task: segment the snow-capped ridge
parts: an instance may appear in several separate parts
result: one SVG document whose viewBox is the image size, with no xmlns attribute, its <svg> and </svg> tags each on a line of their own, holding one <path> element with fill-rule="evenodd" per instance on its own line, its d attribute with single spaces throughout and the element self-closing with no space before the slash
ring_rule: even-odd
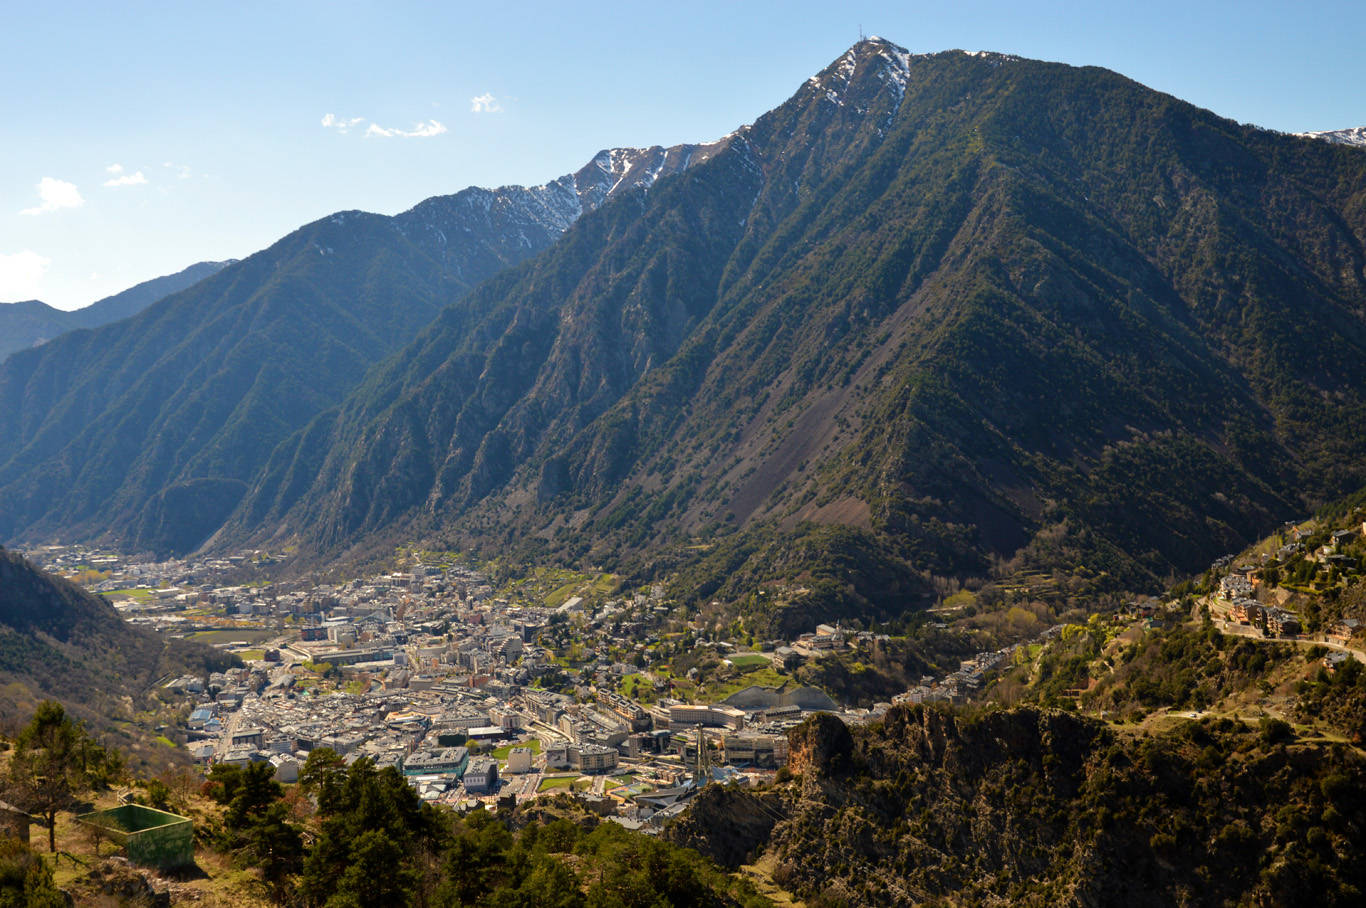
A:
<svg viewBox="0 0 1366 908">
<path fill-rule="evenodd" d="M 963 50 L 959 52 L 968 56 L 987 60 L 998 64 L 1004 62 L 1018 62 L 1024 59 L 1016 55 L 992 51 L 981 50 L 971 51 Z"/>
<path fill-rule="evenodd" d="M 555 237 L 567 230 L 581 215 L 596 209 L 620 191 L 651 188 L 657 180 L 706 160 L 743 132 L 743 128 L 712 143 L 669 147 L 615 148 L 601 150 L 580 170 L 537 186 L 506 185 L 495 188 L 469 187 L 453 194 L 432 197 L 393 217 L 392 228 L 429 248 L 459 273 L 459 262 L 482 237 L 499 236 L 518 247 L 533 248 L 541 244 L 532 237 Z M 362 212 L 339 212 L 330 219 L 339 224 Z"/>
<path fill-rule="evenodd" d="M 584 168 L 570 175 L 585 210 L 594 210 L 618 192 L 637 188 L 648 189 L 660 178 L 689 168 L 710 158 L 728 144 L 737 131 L 711 143 L 675 145 L 670 147 L 654 146 L 639 148 L 618 148 L 601 150 Z"/>
<path fill-rule="evenodd" d="M 823 94 L 825 99 L 838 106 L 844 106 L 846 93 L 860 72 L 860 67 L 870 65 L 876 66 L 873 76 L 888 85 L 896 96 L 898 110 L 903 97 L 912 55 L 907 49 L 877 36 L 872 36 L 859 41 L 828 67 L 807 80 L 806 85 Z"/>
<path fill-rule="evenodd" d="M 1366 126 L 1359 126 L 1350 128 L 1335 130 L 1303 132 L 1294 134 L 1301 137 L 1316 139 L 1333 143 L 1362 147 L 1366 147 Z"/>
</svg>

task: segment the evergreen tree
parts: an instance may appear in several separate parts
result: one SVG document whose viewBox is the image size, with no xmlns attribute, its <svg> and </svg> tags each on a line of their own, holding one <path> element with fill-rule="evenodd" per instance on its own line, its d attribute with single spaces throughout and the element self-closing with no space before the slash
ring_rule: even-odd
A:
<svg viewBox="0 0 1366 908">
<path fill-rule="evenodd" d="M 43 859 L 17 838 L 0 838 L 0 908 L 63 908 L 67 903 L 61 891 L 55 886 L 51 870 Z"/>
<path fill-rule="evenodd" d="M 32 719 L 19 735 L 10 764 L 8 781 L 12 800 L 41 817 L 48 830 L 49 850 L 55 853 L 55 822 L 57 813 L 70 807 L 78 794 L 107 783 L 119 770 L 121 762 L 116 752 L 110 752 L 93 740 L 79 723 L 71 719 L 60 704 L 54 701 L 43 701 L 38 707 Z"/>
<path fill-rule="evenodd" d="M 424 805 L 407 781 L 393 768 L 378 770 L 371 759 L 360 759 L 343 772 L 333 769 L 320 773 L 318 806 L 321 819 L 319 835 L 304 865 L 300 888 L 307 904 L 333 906 L 380 904 L 406 905 L 413 897 L 420 879 L 414 868 L 414 856 L 432 847 L 442 826 L 431 805 Z M 384 901 L 371 901 L 382 893 Z"/>
</svg>

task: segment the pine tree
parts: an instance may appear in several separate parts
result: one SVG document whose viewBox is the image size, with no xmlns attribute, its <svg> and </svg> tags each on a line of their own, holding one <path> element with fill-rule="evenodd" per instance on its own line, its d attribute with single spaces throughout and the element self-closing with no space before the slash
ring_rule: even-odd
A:
<svg viewBox="0 0 1366 908">
<path fill-rule="evenodd" d="M 108 751 L 89 736 L 82 725 L 68 717 L 62 705 L 54 701 L 43 701 L 38 707 L 32 719 L 19 735 L 10 764 L 8 780 L 11 798 L 26 809 L 40 816 L 48 829 L 49 851 L 55 853 L 55 822 L 58 811 L 69 809 L 77 795 L 104 783 L 121 768 L 117 753 Z"/>
</svg>

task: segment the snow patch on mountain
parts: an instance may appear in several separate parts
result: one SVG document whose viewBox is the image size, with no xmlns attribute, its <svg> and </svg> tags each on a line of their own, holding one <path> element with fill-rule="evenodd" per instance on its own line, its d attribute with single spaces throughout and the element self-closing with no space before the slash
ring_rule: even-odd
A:
<svg viewBox="0 0 1366 908">
<path fill-rule="evenodd" d="M 584 214 L 601 206 L 615 194 L 632 189 L 649 189 L 658 179 L 702 163 L 728 144 L 739 131 L 712 143 L 669 147 L 617 148 L 601 150 L 582 169 L 539 186 L 504 186 L 493 189 L 470 187 L 454 194 L 430 198 L 391 219 L 392 226 L 442 259 L 459 274 L 459 263 L 481 255 L 510 255 L 512 246 L 524 249 L 548 245 Z M 343 223 L 347 212 L 332 216 L 333 223 Z"/>
<path fill-rule="evenodd" d="M 886 84 L 895 95 L 894 111 L 898 110 L 903 99 L 912 55 L 905 48 L 874 35 L 859 42 L 826 69 L 807 80 L 807 85 L 823 94 L 826 99 L 838 106 L 844 107 L 847 93 L 860 73 L 860 67 L 874 66 L 871 76 Z M 864 112 L 865 108 L 857 107 L 858 112 Z"/>
<path fill-rule="evenodd" d="M 986 60 L 998 66 L 1002 63 L 1019 62 L 1022 58 L 1016 55 L 1002 53 L 982 50 L 976 51 L 965 51 L 961 52 L 969 56 Z"/>
<path fill-rule="evenodd" d="M 1334 130 L 1296 133 L 1301 137 L 1317 139 L 1334 143 L 1362 147 L 1366 147 L 1366 125 L 1351 128 Z"/>
</svg>

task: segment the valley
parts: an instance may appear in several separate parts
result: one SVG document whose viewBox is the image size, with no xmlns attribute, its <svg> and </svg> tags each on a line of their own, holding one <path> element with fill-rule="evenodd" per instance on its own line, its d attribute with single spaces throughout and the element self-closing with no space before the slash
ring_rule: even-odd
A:
<svg viewBox="0 0 1366 908">
<path fill-rule="evenodd" d="M 0 904 L 550 906 L 1357 905 L 1366 887 L 1366 160 L 1359 128 L 1288 134 L 1233 121 L 1105 69 L 960 50 L 919 53 L 860 32 L 859 40 L 774 106 L 714 141 L 605 149 L 544 184 L 464 188 L 385 215 L 345 209 L 313 220 L 238 261 L 204 262 L 70 314 L 29 302 L 0 313 L 0 663 Z M 327 112 L 320 127 L 373 153 L 447 133 L 435 117 L 408 130 Z M 32 219 L 85 205 L 75 185 L 44 177 Z M 145 171 L 104 164 L 107 190 L 147 185 Z M 471 118 L 503 112 L 492 92 L 470 99 Z"/>
<path fill-rule="evenodd" d="M 829 624 L 787 640 L 755 640 L 738 628 L 709 625 L 665 593 L 671 583 L 631 589 L 617 576 L 471 562 L 454 553 L 400 549 L 392 571 L 349 579 L 268 579 L 290 555 L 251 554 L 160 562 L 56 546 L 35 554 L 47 565 L 105 589 L 128 621 L 174 637 L 205 640 L 244 661 L 240 667 L 158 681 L 185 704 L 169 735 L 193 763 L 243 772 L 257 764 L 287 787 L 305 780 L 317 754 L 399 773 L 423 804 L 513 818 L 526 811 L 570 809 L 694 849 L 773 896 L 809 904 L 898 904 L 952 893 L 1008 890 L 1029 904 L 1081 887 L 1109 901 L 1123 896 L 1109 879 L 1121 851 L 1147 869 L 1143 902 L 1186 899 L 1199 862 L 1223 855 L 1213 803 L 1186 803 L 1175 835 L 1106 793 L 1120 775 L 1155 798 L 1182 797 L 1138 775 L 1121 752 L 1148 767 L 1217 787 L 1254 785 L 1223 767 L 1228 759 L 1264 774 L 1288 745 L 1292 769 L 1264 779 L 1234 821 L 1250 845 L 1262 842 L 1261 872 L 1225 882 L 1229 894 L 1278 893 L 1305 872 L 1342 895 L 1359 885 L 1353 863 L 1317 863 L 1254 805 L 1281 805 L 1278 823 L 1292 811 L 1323 809 L 1305 789 L 1360 772 L 1366 669 L 1366 539 L 1355 497 L 1214 563 L 1205 575 L 1159 596 L 1091 601 L 1102 609 L 1044 627 L 1018 586 L 955 593 L 903 636 Z M 907 746 L 922 753 L 914 772 L 930 786 L 965 762 L 1016 786 L 963 795 L 1009 839 L 1012 825 L 1110 803 L 1110 819 L 1069 820 L 1031 848 L 963 865 L 933 857 L 955 833 L 945 806 L 913 807 L 946 795 L 887 786 Z M 859 811 L 858 849 L 823 856 L 822 867 L 863 867 L 833 877 L 809 875 L 791 856 L 809 851 L 812 816 L 830 808 Z M 874 670 L 878 651 L 942 653 L 913 683 L 877 702 L 858 702 L 868 688 L 811 685 Z M 1340 816 L 1322 829 L 1334 841 L 1354 827 L 1359 807 L 1336 788 L 1327 797 Z M 968 613 L 997 595 L 1014 602 L 989 632 Z M 902 876 L 876 855 L 909 848 L 920 870 Z M 723 835 L 736 809 L 768 818 Z M 954 658 L 987 638 L 1000 647 Z M 1018 786 L 1037 786 L 1029 807 Z M 1096 852 L 1077 864 L 1079 846 Z"/>
</svg>

